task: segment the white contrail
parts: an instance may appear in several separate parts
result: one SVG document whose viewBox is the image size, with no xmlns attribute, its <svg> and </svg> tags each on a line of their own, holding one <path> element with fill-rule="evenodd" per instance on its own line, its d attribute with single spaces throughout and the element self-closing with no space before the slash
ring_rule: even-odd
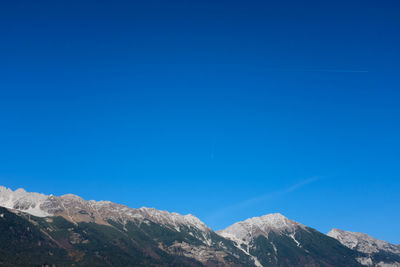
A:
<svg viewBox="0 0 400 267">
<path fill-rule="evenodd" d="M 301 69 L 301 71 L 314 72 L 326 72 L 343 73 L 366 73 L 369 71 L 367 70 L 357 70 L 339 69 Z"/>
</svg>

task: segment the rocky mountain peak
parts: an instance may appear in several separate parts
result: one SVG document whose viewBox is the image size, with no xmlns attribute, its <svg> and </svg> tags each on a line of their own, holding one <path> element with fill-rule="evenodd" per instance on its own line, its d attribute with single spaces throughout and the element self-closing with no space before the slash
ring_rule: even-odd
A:
<svg viewBox="0 0 400 267">
<path fill-rule="evenodd" d="M 348 247 L 355 250 L 366 253 L 376 253 L 382 251 L 388 252 L 400 255 L 400 245 L 394 245 L 389 243 L 385 241 L 376 239 L 366 234 L 362 233 L 348 231 L 344 231 L 336 228 L 333 228 L 327 235 L 338 240 L 339 242 Z"/>
<path fill-rule="evenodd" d="M 279 233 L 284 233 L 289 234 L 294 233 L 296 229 L 300 227 L 303 228 L 305 227 L 301 224 L 287 218 L 279 213 L 275 213 L 269 214 L 259 217 L 250 218 L 244 221 L 238 222 L 232 225 L 225 229 L 218 232 L 221 236 L 232 239 L 242 240 L 243 241 L 248 242 L 252 239 L 260 235 L 268 236 L 269 232 L 273 231 Z"/>
<path fill-rule="evenodd" d="M 72 194 L 64 194 L 66 195 L 62 195 L 61 198 L 73 200 L 80 201 L 84 201 L 82 198 L 76 195 Z"/>
</svg>

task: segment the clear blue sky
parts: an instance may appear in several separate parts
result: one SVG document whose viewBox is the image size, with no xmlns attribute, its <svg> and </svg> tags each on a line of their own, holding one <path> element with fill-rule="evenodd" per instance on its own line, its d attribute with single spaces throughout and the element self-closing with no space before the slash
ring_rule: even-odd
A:
<svg viewBox="0 0 400 267">
<path fill-rule="evenodd" d="M 333 227 L 362 232 L 400 244 L 400 1 L 97 1 L 69 1 L 1 1 L 0 14 L 0 185 L 56 195 L 74 193 L 86 199 L 109 200 L 133 207 L 147 206 L 182 213 L 192 213 L 216 230 L 246 218 L 276 212 L 325 232 Z"/>
</svg>

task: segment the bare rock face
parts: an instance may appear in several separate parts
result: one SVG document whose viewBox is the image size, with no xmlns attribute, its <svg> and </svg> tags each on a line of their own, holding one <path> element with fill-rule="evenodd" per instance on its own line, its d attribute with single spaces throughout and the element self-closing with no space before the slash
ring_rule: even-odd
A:
<svg viewBox="0 0 400 267">
<path fill-rule="evenodd" d="M 372 237 L 363 233 L 344 231 L 334 228 L 327 235 L 336 239 L 344 245 L 350 248 L 361 252 L 368 253 L 373 253 L 378 252 L 383 250 L 384 251 L 400 255 L 400 245 L 394 245 L 382 240 L 379 240 Z"/>
<path fill-rule="evenodd" d="M 241 222 L 236 223 L 223 230 L 217 232 L 219 235 L 233 241 L 237 247 L 250 256 L 253 260 L 255 265 L 259 267 L 263 265 L 259 259 L 251 253 L 252 248 L 254 245 L 254 241 L 260 236 L 268 238 L 271 232 L 272 232 L 278 235 L 284 235 L 290 238 L 297 246 L 301 246 L 299 241 L 295 238 L 296 230 L 301 229 L 307 231 L 303 225 L 287 218 L 281 214 L 277 213 L 273 214 L 269 214 L 259 217 L 253 217 Z M 276 259 L 277 247 L 271 242 L 274 251 L 273 255 Z"/>
<path fill-rule="evenodd" d="M 126 206 L 106 201 L 95 201 L 93 200 L 87 201 L 78 196 L 71 194 L 60 196 L 47 195 L 36 193 L 29 193 L 22 189 L 13 190 L 0 186 L 0 206 L 25 212 L 39 217 L 56 216 L 61 216 L 70 221 L 75 223 L 82 222 L 91 222 L 108 225 L 109 220 L 125 224 L 129 221 L 142 221 L 147 219 L 160 224 L 169 226 L 178 231 L 183 226 L 187 226 L 195 228 L 206 233 L 212 230 L 196 217 L 190 214 L 184 215 L 162 211 L 152 208 L 143 207 L 138 209 L 130 208 Z"/>
<path fill-rule="evenodd" d="M 358 262 L 366 266 L 393 267 L 400 267 L 400 245 L 394 245 L 382 240 L 379 240 L 372 237 L 363 233 L 354 232 L 348 231 L 344 231 L 334 228 L 327 235 L 338 240 L 342 244 L 347 247 L 360 252 L 368 254 L 366 256 L 357 258 Z M 387 257 L 379 257 L 382 253 Z M 393 255 L 393 257 L 387 259 L 388 255 Z"/>
<path fill-rule="evenodd" d="M 290 235 L 290 234 L 295 232 L 299 228 L 305 229 L 305 227 L 299 223 L 293 221 L 278 213 L 274 214 L 270 214 L 260 217 L 256 217 L 250 218 L 244 221 L 236 223 L 223 230 L 217 232 L 222 236 L 231 239 L 235 240 L 239 240 L 246 243 L 250 242 L 251 240 L 260 235 L 267 237 L 270 232 L 283 233 Z"/>
</svg>

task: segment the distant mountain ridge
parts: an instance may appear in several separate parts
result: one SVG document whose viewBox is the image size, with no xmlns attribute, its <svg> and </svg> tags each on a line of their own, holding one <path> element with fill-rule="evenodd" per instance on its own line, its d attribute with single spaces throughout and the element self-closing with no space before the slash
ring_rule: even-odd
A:
<svg viewBox="0 0 400 267">
<path fill-rule="evenodd" d="M 192 214 L 182 215 L 145 207 L 137 209 L 106 201 L 87 201 L 75 195 L 54 196 L 27 192 L 22 189 L 12 190 L 0 185 L 0 222 L 0 266 L 7 266 L 84 266 L 258 266 L 363 266 L 400 267 L 400 246 L 377 240 L 364 234 L 350 232 L 333 229 L 326 235 L 299 223 L 291 220 L 280 214 L 270 214 L 245 220 L 234 224 L 221 231 L 215 232 Z"/>
<path fill-rule="evenodd" d="M 37 193 L 31 193 L 27 192 L 23 189 L 18 189 L 13 191 L 0 185 L 0 206 L 25 212 L 39 217 L 56 216 L 61 216 L 72 222 L 92 222 L 102 224 L 108 224 L 108 219 L 124 222 L 134 219 L 141 219 L 148 218 L 155 222 L 159 223 L 172 225 L 177 228 L 181 225 L 189 225 L 200 229 L 206 232 L 211 230 L 202 222 L 196 217 L 192 215 L 181 215 L 177 213 L 170 213 L 166 211 L 162 211 L 152 208 L 143 207 L 138 209 L 130 208 L 126 206 L 107 201 L 93 201 L 95 200 L 86 201 L 78 196 L 72 194 L 68 194 L 61 196 L 46 195 Z"/>
<path fill-rule="evenodd" d="M 389 266 L 400 267 L 400 245 L 394 245 L 382 240 L 379 240 L 372 237 L 363 233 L 344 231 L 334 228 L 327 235 L 338 240 L 342 244 L 349 248 L 366 254 L 366 256 L 358 258 L 358 261 L 368 266 L 377 266 L 384 267 Z"/>
</svg>

